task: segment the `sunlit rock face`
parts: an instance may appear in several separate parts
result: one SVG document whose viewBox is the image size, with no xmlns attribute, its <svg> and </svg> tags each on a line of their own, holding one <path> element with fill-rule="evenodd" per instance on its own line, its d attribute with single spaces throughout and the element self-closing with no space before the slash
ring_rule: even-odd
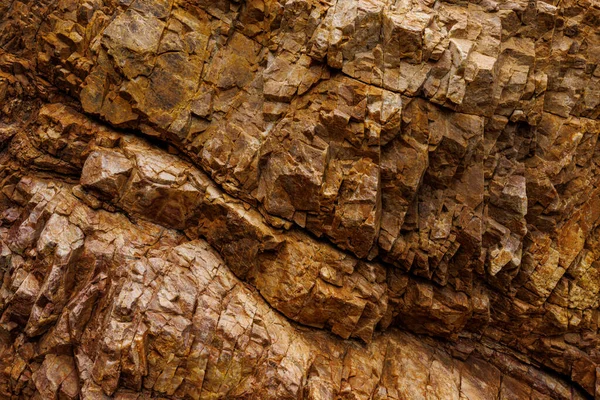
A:
<svg viewBox="0 0 600 400">
<path fill-rule="evenodd" d="M 11 0 L 0 3 L 0 399 L 371 399 L 375 400 L 600 399 L 600 143 L 600 4 L 593 0 L 456 0 Z"/>
</svg>

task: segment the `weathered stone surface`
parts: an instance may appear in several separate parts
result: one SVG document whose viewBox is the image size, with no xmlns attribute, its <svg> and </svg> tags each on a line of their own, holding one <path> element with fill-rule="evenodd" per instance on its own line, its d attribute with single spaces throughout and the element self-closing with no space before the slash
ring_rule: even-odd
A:
<svg viewBox="0 0 600 400">
<path fill-rule="evenodd" d="M 600 398 L 598 315 L 600 287 L 600 73 L 600 7 L 592 1 L 547 1 L 244 0 L 63 0 L 59 2 L 19 0 L 0 5 L 0 398 L 373 399 L 567 399 Z"/>
</svg>

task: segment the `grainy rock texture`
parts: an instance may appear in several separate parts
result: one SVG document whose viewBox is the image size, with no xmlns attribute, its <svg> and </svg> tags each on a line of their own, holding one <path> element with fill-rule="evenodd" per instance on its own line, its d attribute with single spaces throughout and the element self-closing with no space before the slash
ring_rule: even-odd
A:
<svg viewBox="0 0 600 400">
<path fill-rule="evenodd" d="M 600 31 L 600 3 L 593 0 L 121 0 L 5 0 L 0 2 L 0 399 L 440 399 L 600 399 Z"/>
</svg>

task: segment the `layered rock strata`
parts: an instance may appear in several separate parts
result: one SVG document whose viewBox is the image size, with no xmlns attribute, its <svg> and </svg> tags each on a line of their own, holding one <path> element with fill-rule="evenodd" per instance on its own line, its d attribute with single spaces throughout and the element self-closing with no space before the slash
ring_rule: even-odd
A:
<svg viewBox="0 0 600 400">
<path fill-rule="evenodd" d="M 592 1 L 491 1 L 474 2 L 362 0 L 312 1 L 97 0 L 15 1 L 0 6 L 0 396 L 8 398 L 365 399 L 600 399 L 599 313 L 600 268 L 600 121 L 600 6 Z"/>
</svg>

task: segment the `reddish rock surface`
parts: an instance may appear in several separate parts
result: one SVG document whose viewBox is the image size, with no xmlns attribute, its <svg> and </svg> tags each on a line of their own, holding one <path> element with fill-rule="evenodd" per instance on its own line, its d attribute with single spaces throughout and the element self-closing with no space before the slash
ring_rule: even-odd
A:
<svg viewBox="0 0 600 400">
<path fill-rule="evenodd" d="M 431 0 L 10 0 L 0 4 L 0 399 L 428 399 L 600 399 L 600 143 L 600 4 L 592 0 L 483 0 L 478 2 Z"/>
</svg>

